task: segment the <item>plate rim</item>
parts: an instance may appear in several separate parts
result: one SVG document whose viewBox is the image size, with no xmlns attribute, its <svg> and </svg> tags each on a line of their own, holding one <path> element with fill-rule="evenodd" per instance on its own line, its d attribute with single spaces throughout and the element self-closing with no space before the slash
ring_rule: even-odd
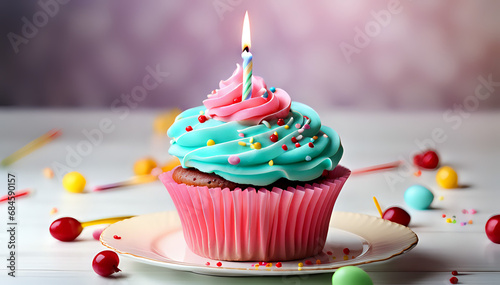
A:
<svg viewBox="0 0 500 285">
<path fill-rule="evenodd" d="M 109 244 L 103 239 L 104 233 L 120 223 L 128 223 L 133 219 L 146 218 L 150 216 L 161 215 L 178 215 L 177 211 L 173 211 L 166 211 L 151 213 L 140 215 L 111 224 L 103 230 L 99 239 L 102 245 L 116 252 L 125 257 L 144 263 L 183 271 L 187 271 L 204 274 L 228 276 L 232 274 L 223 274 L 225 270 L 230 271 L 238 271 L 233 273 L 234 276 L 251 275 L 265 276 L 282 275 L 285 273 L 291 275 L 316 274 L 332 272 L 341 267 L 346 266 L 355 266 L 385 261 L 405 253 L 413 249 L 418 244 L 419 240 L 418 235 L 408 227 L 374 216 L 360 213 L 337 211 L 333 211 L 329 227 L 331 229 L 339 229 L 355 235 L 369 242 L 369 239 L 358 234 L 343 228 L 335 227 L 334 223 L 335 217 L 350 216 L 356 216 L 359 218 L 366 218 L 373 219 L 380 222 L 394 225 L 407 232 L 414 240 L 404 248 L 389 256 L 381 258 L 365 260 L 361 260 L 353 263 L 353 259 L 348 260 L 347 264 L 342 264 L 346 261 L 337 262 L 327 267 L 302 267 L 294 269 L 288 268 L 274 268 L 271 270 L 260 270 L 252 268 L 239 268 L 222 266 L 220 267 L 209 266 L 170 259 L 168 260 L 161 260 L 143 256 L 128 252 L 123 251 Z M 367 252 L 373 250 L 372 244 Z M 182 229 L 179 224 L 180 230 Z"/>
</svg>

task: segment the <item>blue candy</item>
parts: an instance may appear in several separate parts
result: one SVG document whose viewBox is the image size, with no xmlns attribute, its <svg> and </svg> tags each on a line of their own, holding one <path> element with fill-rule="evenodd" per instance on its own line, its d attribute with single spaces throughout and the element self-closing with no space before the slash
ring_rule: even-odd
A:
<svg viewBox="0 0 500 285">
<path fill-rule="evenodd" d="M 423 186 L 419 185 L 413 185 L 406 190 L 404 194 L 404 199 L 407 205 L 415 209 L 419 210 L 423 210 L 428 209 L 432 202 L 434 198 L 433 193 L 427 188 Z"/>
</svg>

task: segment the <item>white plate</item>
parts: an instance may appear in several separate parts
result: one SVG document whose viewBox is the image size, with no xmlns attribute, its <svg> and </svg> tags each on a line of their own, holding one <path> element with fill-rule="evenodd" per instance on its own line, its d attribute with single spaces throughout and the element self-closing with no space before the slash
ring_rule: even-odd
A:
<svg viewBox="0 0 500 285">
<path fill-rule="evenodd" d="M 237 262 L 221 261 L 222 265 L 217 267 L 218 260 L 212 260 L 196 255 L 189 250 L 184 240 L 180 220 L 176 211 L 143 215 L 121 221 L 111 225 L 104 230 L 100 238 L 102 244 L 122 255 L 144 263 L 180 270 L 212 275 L 228 276 L 269 275 L 287 275 L 310 274 L 331 272 L 340 267 L 350 265 L 357 265 L 386 260 L 411 250 L 419 242 L 416 234 L 408 228 L 398 224 L 372 216 L 357 213 L 339 212 L 334 211 L 331 221 L 325 248 L 321 254 L 307 259 L 283 262 L 281 268 L 277 267 L 275 262 L 267 265 L 254 266 L 259 262 Z M 347 256 L 343 251 L 346 247 L 351 251 Z M 116 234 L 120 239 L 113 238 Z M 322 264 L 316 264 L 318 259 Z M 304 263 L 301 268 L 298 263 Z M 307 260 L 312 262 L 309 266 Z"/>
</svg>

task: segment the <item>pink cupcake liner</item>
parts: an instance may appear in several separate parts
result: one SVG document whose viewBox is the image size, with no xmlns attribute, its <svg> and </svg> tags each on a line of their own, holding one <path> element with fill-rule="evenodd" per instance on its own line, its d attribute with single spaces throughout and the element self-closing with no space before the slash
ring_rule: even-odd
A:
<svg viewBox="0 0 500 285">
<path fill-rule="evenodd" d="M 176 183 L 172 178 L 173 171 L 163 173 L 159 177 L 167 189 L 179 214 L 186 243 L 193 252 L 204 257 L 217 260 L 240 261 L 284 261 L 305 258 L 320 253 L 324 247 L 334 204 L 346 180 L 350 174 L 350 170 L 338 165 L 321 183 L 295 187 L 289 187 L 285 190 L 276 187 L 271 190 L 250 188 L 242 189 L 237 188 L 232 191 L 228 189 L 202 187 Z"/>
</svg>

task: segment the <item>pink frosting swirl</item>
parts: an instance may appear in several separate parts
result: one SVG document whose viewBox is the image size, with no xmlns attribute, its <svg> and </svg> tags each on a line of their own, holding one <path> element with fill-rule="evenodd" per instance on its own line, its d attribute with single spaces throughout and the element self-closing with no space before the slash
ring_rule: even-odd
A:
<svg viewBox="0 0 500 285">
<path fill-rule="evenodd" d="M 217 120 L 226 122 L 233 121 L 244 121 L 253 124 L 257 124 L 264 120 L 269 120 L 286 117 L 290 111 L 291 101 L 290 97 L 284 90 L 276 88 L 275 93 L 268 90 L 264 81 L 261 77 L 255 76 L 252 77 L 252 95 L 250 99 L 241 101 L 242 93 L 243 69 L 238 63 L 236 69 L 230 78 L 219 83 L 220 88 L 213 93 L 208 95 L 208 99 L 204 100 L 203 103 L 207 110 L 206 114 Z M 267 91 L 267 97 L 263 96 Z"/>
</svg>

